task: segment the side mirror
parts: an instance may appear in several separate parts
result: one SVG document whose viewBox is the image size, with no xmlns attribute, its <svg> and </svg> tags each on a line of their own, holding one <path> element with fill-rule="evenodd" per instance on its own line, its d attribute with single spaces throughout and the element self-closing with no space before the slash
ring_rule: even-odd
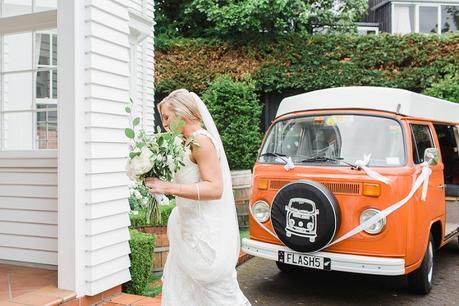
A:
<svg viewBox="0 0 459 306">
<path fill-rule="evenodd" d="M 426 148 L 424 152 L 424 162 L 426 162 L 430 165 L 433 166 L 438 165 L 439 161 L 439 153 L 437 149 L 435 148 Z"/>
</svg>

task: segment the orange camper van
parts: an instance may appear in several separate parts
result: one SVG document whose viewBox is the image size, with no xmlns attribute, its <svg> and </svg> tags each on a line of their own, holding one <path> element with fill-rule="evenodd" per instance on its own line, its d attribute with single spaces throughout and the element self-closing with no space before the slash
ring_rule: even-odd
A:
<svg viewBox="0 0 459 306">
<path fill-rule="evenodd" d="M 459 104 L 399 89 L 375 87 L 342 87 L 315 91 L 286 98 L 281 102 L 275 118 L 266 133 L 253 170 L 252 191 L 250 202 L 250 239 L 242 239 L 243 250 L 252 255 L 274 260 L 281 271 L 291 271 L 294 266 L 319 269 L 383 275 L 407 275 L 410 288 L 418 293 L 425 294 L 431 291 L 435 251 L 459 236 Z"/>
</svg>

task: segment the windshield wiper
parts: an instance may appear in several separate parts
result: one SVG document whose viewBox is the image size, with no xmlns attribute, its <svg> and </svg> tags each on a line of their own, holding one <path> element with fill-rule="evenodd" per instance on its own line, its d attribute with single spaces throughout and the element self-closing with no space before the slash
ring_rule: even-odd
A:
<svg viewBox="0 0 459 306">
<path fill-rule="evenodd" d="M 282 158 L 283 157 L 288 157 L 285 154 L 273 152 L 267 152 L 263 153 L 259 156 L 265 156 L 278 157 Z"/>
<path fill-rule="evenodd" d="M 301 161 L 302 163 L 315 162 L 326 162 L 328 161 L 341 162 L 349 166 L 353 169 L 357 169 L 359 167 L 351 163 L 344 161 L 343 158 L 334 158 L 322 156 L 316 156 L 314 157 L 308 158 Z"/>
<path fill-rule="evenodd" d="M 265 156 L 276 157 L 280 158 L 285 164 L 288 164 L 289 162 L 289 158 L 291 157 L 286 157 L 288 156 L 282 153 L 270 152 L 265 152 L 260 155 L 261 157 Z"/>
</svg>

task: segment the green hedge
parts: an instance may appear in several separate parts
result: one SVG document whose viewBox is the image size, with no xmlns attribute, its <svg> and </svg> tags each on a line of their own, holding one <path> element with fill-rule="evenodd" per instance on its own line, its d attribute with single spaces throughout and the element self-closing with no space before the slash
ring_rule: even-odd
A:
<svg viewBox="0 0 459 306">
<path fill-rule="evenodd" d="M 448 100 L 454 102 L 459 103 L 459 77 L 449 76 L 442 80 L 438 83 L 432 85 L 432 87 L 428 88 L 424 91 L 424 94 Z"/>
<path fill-rule="evenodd" d="M 131 251 L 130 258 L 131 265 L 130 269 L 131 277 L 131 281 L 125 283 L 123 291 L 132 294 L 142 294 L 147 285 L 147 281 L 151 273 L 151 269 L 153 261 L 152 255 L 154 250 L 155 238 L 153 235 L 142 233 L 135 230 L 129 230 L 131 238 L 129 242 Z"/>
<path fill-rule="evenodd" d="M 311 36 L 295 35 L 274 40 L 257 41 L 243 44 L 236 41 L 226 42 L 215 40 L 207 42 L 202 39 L 180 39 L 163 42 L 155 51 L 156 63 L 156 89 L 158 93 L 166 94 L 177 88 L 187 88 L 202 94 L 212 82 L 221 74 L 227 74 L 238 80 L 242 80 L 247 73 L 251 75 L 258 93 L 280 92 L 292 89 L 298 89 L 306 91 L 339 86 L 361 85 L 394 87 L 407 89 L 416 92 L 422 92 L 451 75 L 457 75 L 459 71 L 459 34 L 433 35 L 413 34 L 401 36 L 385 34 L 364 36 L 344 35 L 315 35 Z"/>
<path fill-rule="evenodd" d="M 164 205 L 160 206 L 161 214 L 161 223 L 156 225 L 166 226 L 170 215 L 172 211 L 173 207 L 174 209 L 176 205 L 175 203 L 175 199 L 173 199 L 169 205 Z"/>
<path fill-rule="evenodd" d="M 146 211 L 147 210 L 143 208 L 137 209 L 135 212 L 137 213 L 132 212 L 129 214 L 131 225 L 132 227 L 149 226 L 166 226 L 168 221 L 169 216 L 172 210 L 176 205 L 175 204 L 175 199 L 172 199 L 168 205 L 163 205 L 159 206 L 161 213 L 161 219 L 160 223 L 156 224 L 150 224 L 147 220 L 146 215 L 145 217 Z"/>
<path fill-rule="evenodd" d="M 219 131 L 228 160 L 229 165 L 232 170 L 251 169 L 253 165 L 261 139 L 260 126 L 259 122 L 262 108 L 259 104 L 254 85 L 251 80 L 237 81 L 228 76 L 220 76 L 213 81 L 202 96 L 214 120 Z"/>
</svg>

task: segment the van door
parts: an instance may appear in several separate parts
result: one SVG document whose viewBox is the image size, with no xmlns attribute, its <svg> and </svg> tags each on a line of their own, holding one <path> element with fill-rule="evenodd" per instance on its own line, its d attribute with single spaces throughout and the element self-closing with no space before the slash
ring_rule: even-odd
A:
<svg viewBox="0 0 459 306">
<path fill-rule="evenodd" d="M 426 202 L 421 201 L 421 192 L 418 192 L 415 196 L 417 199 L 416 204 L 421 207 L 416 210 L 416 219 L 419 221 L 418 228 L 424 231 L 427 227 L 429 230 L 432 221 L 441 217 L 442 221 L 442 224 L 445 224 L 445 197 L 443 168 L 444 168 L 442 161 L 440 157 L 440 162 L 436 165 L 430 167 L 432 171 L 429 180 L 427 196 Z M 424 151 L 428 148 L 437 148 L 440 152 L 439 144 L 437 140 L 435 131 L 432 125 L 424 122 L 410 122 L 413 154 L 413 160 L 418 174 L 422 169 L 421 165 L 424 161 Z M 429 233 L 418 233 L 423 236 Z"/>
<path fill-rule="evenodd" d="M 444 165 L 444 170 L 446 202 L 446 208 L 445 206 L 446 215 L 445 234 L 444 232 L 445 240 L 447 240 L 459 232 L 459 144 L 459 134 L 456 126 L 445 124 L 436 124 L 434 125 L 441 151 L 442 161 Z"/>
</svg>

